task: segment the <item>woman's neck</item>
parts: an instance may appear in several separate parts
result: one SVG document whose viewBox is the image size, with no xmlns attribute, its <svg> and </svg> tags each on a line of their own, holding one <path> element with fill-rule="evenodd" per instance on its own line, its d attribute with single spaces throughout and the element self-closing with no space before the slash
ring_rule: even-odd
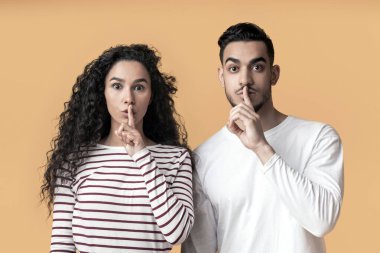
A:
<svg viewBox="0 0 380 253">
<path fill-rule="evenodd" d="M 111 127 L 111 129 L 109 133 L 106 137 L 101 140 L 100 139 L 100 144 L 108 146 L 124 146 L 124 144 L 121 140 L 120 137 L 115 134 L 115 130 L 119 129 L 117 128 L 115 129 Z M 144 142 L 145 146 L 149 146 L 157 144 L 145 136 L 142 130 L 142 126 L 140 131 L 138 128 L 138 130 L 141 135 Z"/>
</svg>

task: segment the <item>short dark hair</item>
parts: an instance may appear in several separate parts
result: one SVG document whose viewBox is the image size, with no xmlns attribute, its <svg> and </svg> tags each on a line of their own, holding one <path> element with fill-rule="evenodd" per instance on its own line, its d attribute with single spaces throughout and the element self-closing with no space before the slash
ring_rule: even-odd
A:
<svg viewBox="0 0 380 253">
<path fill-rule="evenodd" d="M 223 64 L 223 57 L 224 51 L 227 45 L 232 42 L 241 41 L 262 41 L 265 43 L 270 61 L 270 64 L 273 65 L 274 59 L 274 49 L 272 41 L 268 35 L 266 34 L 264 30 L 255 24 L 246 22 L 244 23 L 239 23 L 229 27 L 220 37 L 218 41 L 218 44 L 220 48 L 219 56 L 222 64 Z"/>
</svg>

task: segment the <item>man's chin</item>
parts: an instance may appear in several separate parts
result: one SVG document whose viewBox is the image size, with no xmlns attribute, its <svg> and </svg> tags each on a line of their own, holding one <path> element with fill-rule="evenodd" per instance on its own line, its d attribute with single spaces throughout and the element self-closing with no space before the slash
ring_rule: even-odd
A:
<svg viewBox="0 0 380 253">
<path fill-rule="evenodd" d="M 254 108 L 255 112 L 259 112 L 262 108 L 264 104 L 265 103 L 260 103 L 256 105 L 254 105 Z M 237 104 L 229 100 L 228 100 L 231 106 L 233 107 L 237 106 Z"/>
<path fill-rule="evenodd" d="M 260 104 L 254 106 L 254 108 L 255 112 L 259 112 L 262 107 L 263 107 L 264 103 L 260 103 Z"/>
</svg>

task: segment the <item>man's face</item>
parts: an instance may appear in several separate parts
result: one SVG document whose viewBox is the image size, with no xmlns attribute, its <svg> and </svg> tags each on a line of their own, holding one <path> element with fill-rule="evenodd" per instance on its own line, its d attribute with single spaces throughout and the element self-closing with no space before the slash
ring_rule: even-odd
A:
<svg viewBox="0 0 380 253">
<path fill-rule="evenodd" d="M 271 66 L 265 43 L 261 41 L 239 41 L 229 43 L 224 50 L 222 66 L 219 69 L 219 79 L 223 87 L 224 87 L 227 98 L 232 106 L 235 106 L 243 101 L 243 87 L 246 86 L 248 87 L 249 96 L 254 106 L 256 112 L 260 110 L 263 106 L 272 106 L 271 85 L 273 85 L 277 82 L 279 75 L 279 66 Z"/>
</svg>

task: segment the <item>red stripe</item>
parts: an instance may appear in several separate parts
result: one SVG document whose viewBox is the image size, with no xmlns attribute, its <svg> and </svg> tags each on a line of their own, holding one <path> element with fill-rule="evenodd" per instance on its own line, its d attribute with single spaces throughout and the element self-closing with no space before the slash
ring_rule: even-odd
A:
<svg viewBox="0 0 380 253">
<path fill-rule="evenodd" d="M 74 210 L 76 210 L 84 212 L 91 212 L 108 213 L 122 214 L 127 215 L 136 215 L 149 216 L 153 216 L 153 215 L 150 211 L 149 213 L 139 212 L 129 212 L 113 211 L 109 210 L 93 209 L 86 209 L 76 208 L 75 206 Z"/>
<path fill-rule="evenodd" d="M 155 190 L 161 186 L 167 183 L 165 182 L 167 181 L 164 181 L 162 182 L 149 190 L 148 189 L 148 193 L 149 193 Z"/>
<path fill-rule="evenodd" d="M 181 233 L 177 239 L 172 243 L 175 244 L 182 238 L 184 231 L 185 233 L 186 228 L 187 227 L 184 227 Z M 188 217 L 185 224 L 188 224 L 189 220 L 190 217 Z M 187 231 L 190 232 L 190 231 L 191 230 Z"/>
<path fill-rule="evenodd" d="M 146 207 L 150 207 L 150 205 L 148 204 L 132 204 L 118 203 L 114 202 L 98 201 L 79 201 L 78 199 L 78 203 L 89 204 L 101 204 L 110 205 L 127 206 L 137 206 Z"/>
<path fill-rule="evenodd" d="M 75 205 L 75 203 L 65 202 L 54 202 L 54 205 Z"/>
<path fill-rule="evenodd" d="M 172 217 L 172 218 L 165 223 L 157 226 L 161 227 L 159 228 L 163 228 L 165 227 L 173 221 L 173 219 L 177 218 L 176 217 L 183 208 L 183 206 L 181 206 L 177 211 Z"/>
<path fill-rule="evenodd" d="M 138 241 L 153 242 L 157 242 L 164 243 L 168 242 L 166 240 L 150 239 L 137 238 L 121 237 L 115 237 L 101 236 L 89 235 L 77 233 L 73 233 L 73 236 L 78 236 L 88 238 L 93 238 L 108 239 L 119 240 L 134 241 Z"/>
<path fill-rule="evenodd" d="M 59 193 L 55 193 L 54 196 L 61 196 L 72 197 L 75 195 L 71 194 L 67 194 Z"/>
<path fill-rule="evenodd" d="M 140 177 L 142 176 L 139 174 L 123 173 L 109 172 L 94 172 L 94 174 L 109 175 L 114 175 L 129 176 L 133 176 L 131 177 L 135 176 Z"/>
<path fill-rule="evenodd" d="M 110 186 L 100 185 L 85 185 L 87 186 L 82 186 L 81 189 L 86 188 L 105 188 L 121 190 L 146 190 L 146 187 L 129 188 L 119 187 Z"/>
<path fill-rule="evenodd" d="M 88 164 L 98 163 L 109 162 L 128 162 L 132 163 L 135 162 L 131 159 L 113 159 L 109 160 L 103 160 L 89 161 L 82 164 L 80 165 L 83 166 L 84 166 Z"/>
<path fill-rule="evenodd" d="M 93 154 L 82 157 L 85 159 L 86 158 L 95 157 L 104 156 L 111 155 L 109 156 L 115 155 L 119 155 L 124 156 L 128 154 L 124 152 L 125 153 L 107 153 Z"/>
<path fill-rule="evenodd" d="M 157 168 L 155 165 L 154 168 L 150 170 L 145 172 L 142 176 L 145 176 L 150 173 L 156 170 Z M 142 169 L 143 166 L 139 167 Z"/>
<path fill-rule="evenodd" d="M 162 196 L 166 193 L 165 189 L 161 194 L 159 194 L 153 198 L 149 200 L 152 202 L 153 202 L 157 199 Z"/>
<path fill-rule="evenodd" d="M 145 181 L 126 181 L 122 180 L 110 179 L 98 179 L 88 178 L 87 181 L 93 181 L 108 182 L 113 182 L 128 183 L 142 183 Z"/>
<path fill-rule="evenodd" d="M 73 218 L 81 220 L 94 221 L 109 222 L 126 223 L 141 224 L 156 225 L 156 222 L 139 221 L 127 220 L 122 220 L 108 219 L 92 218 L 88 218 L 76 216 L 73 216 Z"/>
<path fill-rule="evenodd" d="M 155 218 L 158 219 L 159 219 L 166 215 L 167 215 L 168 212 L 178 203 L 178 199 L 176 199 L 172 205 L 164 212 L 160 215 Z"/>
<path fill-rule="evenodd" d="M 104 193 L 99 193 L 93 192 L 95 193 L 89 192 L 91 193 L 82 193 L 78 194 L 81 196 L 83 195 L 100 196 L 107 196 L 123 198 L 123 199 L 126 198 L 148 198 L 148 196 L 146 195 L 133 195 L 129 196 L 125 195 L 112 194 Z"/>
<path fill-rule="evenodd" d="M 72 213 L 72 211 L 71 211 L 58 210 L 54 211 L 52 212 L 54 213 Z"/>
<path fill-rule="evenodd" d="M 163 175 L 159 174 L 157 175 L 153 178 L 147 181 L 146 180 L 146 184 L 152 183 L 151 182 L 156 180 L 157 179 Z"/>
<path fill-rule="evenodd" d="M 185 176 L 181 176 L 177 175 L 176 177 L 177 178 L 175 179 L 182 178 L 186 179 L 191 182 L 193 180 L 190 178 Z"/>
<path fill-rule="evenodd" d="M 147 152 L 146 154 L 141 157 L 137 158 L 135 162 L 137 163 L 139 161 L 145 158 L 150 155 L 150 152 Z"/>
<path fill-rule="evenodd" d="M 165 236 L 169 236 L 175 232 L 178 228 L 182 221 L 186 213 L 187 212 L 183 212 L 183 213 L 178 223 L 177 224 L 169 233 L 165 234 L 163 233 Z"/>
<path fill-rule="evenodd" d="M 106 165 L 102 165 L 104 166 L 99 166 L 87 168 L 82 170 L 78 170 L 76 174 L 74 175 L 77 176 L 83 172 L 90 170 L 102 168 L 109 168 L 124 169 L 139 170 L 139 168 L 135 166 L 116 166 Z"/>
<path fill-rule="evenodd" d="M 147 248 L 139 247 L 121 246 L 110 245 L 94 244 L 90 244 L 78 242 L 76 242 L 76 244 L 83 245 L 91 247 L 111 248 L 126 249 L 144 250 L 150 251 L 154 250 L 152 251 L 168 251 L 172 249 L 170 248 Z"/>
<path fill-rule="evenodd" d="M 162 206 L 167 203 L 170 198 L 174 197 L 173 193 L 172 195 L 168 197 L 166 201 L 155 207 L 153 208 L 152 206 L 152 210 L 156 210 Z"/>
<path fill-rule="evenodd" d="M 186 185 L 189 189 L 193 189 L 191 188 L 193 187 L 183 182 L 179 181 L 176 181 L 172 184 L 181 184 Z"/>
<path fill-rule="evenodd" d="M 169 188 L 173 190 L 174 189 L 181 189 L 187 191 L 191 196 L 192 194 L 192 193 L 189 189 L 181 187 L 182 186 L 172 186 L 174 187 Z"/>
<path fill-rule="evenodd" d="M 66 253 L 76 253 L 76 251 L 62 250 L 52 250 L 49 252 L 54 253 L 52 252 Z"/>
<path fill-rule="evenodd" d="M 72 230 L 72 227 L 59 227 L 53 226 L 52 229 L 53 230 L 63 229 L 66 230 Z"/>
<path fill-rule="evenodd" d="M 179 151 L 164 151 L 150 150 L 151 153 L 164 154 L 178 154 Z"/>
<path fill-rule="evenodd" d="M 72 243 L 68 243 L 58 242 L 54 242 L 50 244 L 53 245 L 65 245 L 74 246 L 74 244 Z"/>
<path fill-rule="evenodd" d="M 92 227 L 80 225 L 77 225 L 73 224 L 72 227 L 83 228 L 81 229 L 99 230 L 116 231 L 127 232 L 142 233 L 146 233 L 161 234 L 161 232 L 159 231 L 145 230 L 127 229 L 114 228 L 98 227 Z"/>
</svg>

